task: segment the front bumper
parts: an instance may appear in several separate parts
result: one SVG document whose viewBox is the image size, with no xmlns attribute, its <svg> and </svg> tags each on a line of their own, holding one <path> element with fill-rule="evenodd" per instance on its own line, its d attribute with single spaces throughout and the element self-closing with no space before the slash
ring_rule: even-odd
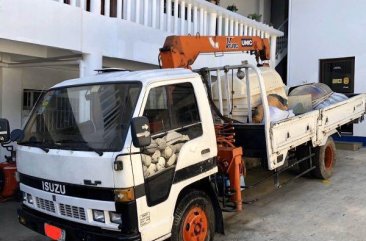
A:
<svg viewBox="0 0 366 241">
<path fill-rule="evenodd" d="M 18 218 L 19 222 L 30 229 L 43 235 L 45 235 L 44 230 L 44 222 L 58 227 L 66 231 L 66 240 L 94 241 L 106 241 L 104 240 L 113 241 L 140 241 L 141 237 L 139 233 L 125 234 L 121 232 L 105 230 L 100 228 L 82 224 L 77 223 L 54 217 L 31 209 L 23 205 L 18 211 Z"/>
</svg>

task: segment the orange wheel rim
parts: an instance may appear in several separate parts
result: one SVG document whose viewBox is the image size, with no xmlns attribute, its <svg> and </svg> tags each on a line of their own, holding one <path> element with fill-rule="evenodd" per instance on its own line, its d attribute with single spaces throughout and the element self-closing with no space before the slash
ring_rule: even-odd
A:
<svg viewBox="0 0 366 241">
<path fill-rule="evenodd" d="M 324 164 L 326 169 L 330 169 L 331 168 L 333 164 L 333 160 L 334 156 L 333 149 L 329 146 L 327 146 L 325 150 L 325 155 Z"/>
<path fill-rule="evenodd" d="M 190 209 L 184 220 L 183 225 L 183 240 L 186 241 L 205 241 L 207 237 L 208 233 L 208 222 L 207 217 L 204 211 L 199 207 L 195 207 L 191 209 Z"/>
</svg>

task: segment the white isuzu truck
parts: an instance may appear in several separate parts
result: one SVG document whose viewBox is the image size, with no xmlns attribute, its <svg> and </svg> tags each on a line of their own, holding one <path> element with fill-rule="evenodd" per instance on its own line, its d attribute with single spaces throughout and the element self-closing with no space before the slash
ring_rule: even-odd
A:
<svg viewBox="0 0 366 241">
<path fill-rule="evenodd" d="M 115 71 L 62 82 L 49 89 L 37 103 L 23 130 L 15 130 L 9 135 L 7 120 L 0 119 L 1 139 L 17 141 L 17 164 L 23 201 L 18 213 L 20 223 L 54 240 L 144 240 L 191 240 L 204 241 L 213 239 L 215 232 L 224 232 L 221 200 L 234 201 L 228 193 L 240 193 L 243 186 L 235 190 L 227 186 L 219 171 L 220 153 L 222 146 L 217 144 L 214 117 L 223 115 L 212 111 L 213 106 L 210 77 L 186 69 L 177 68 L 142 71 Z M 302 173 L 315 172 L 319 177 L 328 178 L 334 165 L 335 150 L 330 135 L 336 133 L 339 126 L 363 118 L 366 106 L 366 95 L 362 94 L 322 109 L 312 111 L 276 122 L 270 122 L 269 109 L 264 81 L 260 69 L 249 64 L 222 68 L 204 69 L 206 73 L 237 69 L 244 70 L 253 69 L 259 82 L 264 113 L 263 123 L 234 122 L 232 126 L 236 135 L 234 144 L 244 149 L 244 158 L 247 153 L 262 158 L 264 168 L 278 174 L 288 167 L 300 163 L 307 167 Z M 290 160 L 291 152 L 298 153 L 297 158 Z"/>
</svg>

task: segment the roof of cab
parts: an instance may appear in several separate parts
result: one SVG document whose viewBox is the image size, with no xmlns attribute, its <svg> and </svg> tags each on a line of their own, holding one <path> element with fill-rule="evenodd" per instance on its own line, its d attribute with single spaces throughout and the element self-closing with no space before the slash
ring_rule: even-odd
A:
<svg viewBox="0 0 366 241">
<path fill-rule="evenodd" d="M 99 74 L 91 76 L 74 79 L 64 81 L 55 85 L 51 88 L 56 88 L 74 86 L 84 85 L 91 84 L 116 82 L 127 81 L 140 81 L 144 84 L 149 83 L 147 82 L 166 80 L 181 78 L 189 78 L 196 77 L 197 74 L 187 69 L 178 68 L 174 69 L 158 69 L 154 70 L 132 71 L 119 71 L 108 73 Z"/>
</svg>

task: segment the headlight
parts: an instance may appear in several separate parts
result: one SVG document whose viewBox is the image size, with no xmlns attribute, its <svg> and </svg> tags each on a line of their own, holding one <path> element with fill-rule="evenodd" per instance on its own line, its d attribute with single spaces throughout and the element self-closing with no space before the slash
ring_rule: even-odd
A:
<svg viewBox="0 0 366 241">
<path fill-rule="evenodd" d="M 122 219 L 121 214 L 119 214 L 114 212 L 110 212 L 110 221 L 113 223 L 118 224 L 122 224 Z"/>
<path fill-rule="evenodd" d="M 27 193 L 23 192 L 22 191 L 23 201 L 23 202 L 27 202 Z"/>
<path fill-rule="evenodd" d="M 105 220 L 104 211 L 98 210 L 93 210 L 93 217 L 94 221 L 105 223 Z"/>
<path fill-rule="evenodd" d="M 31 194 L 27 194 L 27 199 L 28 203 L 33 205 L 33 199 Z"/>
</svg>

